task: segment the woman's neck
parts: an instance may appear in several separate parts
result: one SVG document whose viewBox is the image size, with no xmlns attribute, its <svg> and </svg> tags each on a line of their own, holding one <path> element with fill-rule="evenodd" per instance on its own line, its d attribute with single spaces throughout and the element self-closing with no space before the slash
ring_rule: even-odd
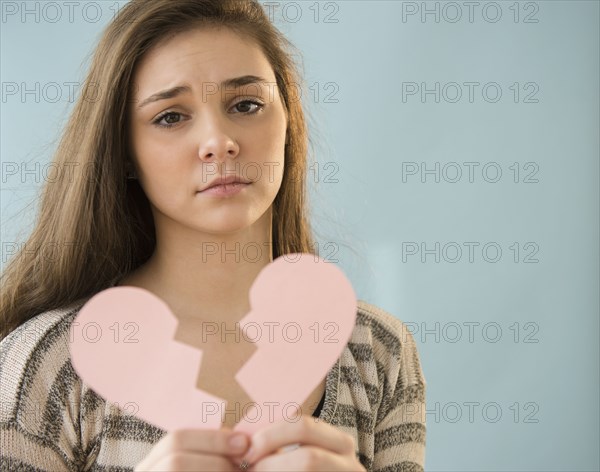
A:
<svg viewBox="0 0 600 472">
<path fill-rule="evenodd" d="M 151 258 L 142 266 L 121 280 L 118 284 L 137 286 L 148 290 L 166 302 L 178 318 L 208 321 L 237 321 L 250 309 L 248 295 L 250 289 L 261 270 L 271 262 L 273 257 L 271 219 L 271 212 L 267 212 L 251 227 L 240 231 L 235 234 L 219 235 L 203 235 L 193 234 L 188 231 L 178 233 L 165 231 L 157 232 L 157 245 Z"/>
</svg>

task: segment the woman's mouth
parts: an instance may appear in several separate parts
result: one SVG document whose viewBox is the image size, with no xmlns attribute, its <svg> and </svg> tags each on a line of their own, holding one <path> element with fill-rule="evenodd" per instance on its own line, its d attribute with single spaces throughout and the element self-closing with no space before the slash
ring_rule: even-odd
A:
<svg viewBox="0 0 600 472">
<path fill-rule="evenodd" d="M 204 195 L 221 196 L 229 196 L 237 194 L 250 185 L 250 183 L 237 182 L 233 182 L 233 183 L 217 185 L 209 188 L 202 191 L 196 193 Z"/>
</svg>

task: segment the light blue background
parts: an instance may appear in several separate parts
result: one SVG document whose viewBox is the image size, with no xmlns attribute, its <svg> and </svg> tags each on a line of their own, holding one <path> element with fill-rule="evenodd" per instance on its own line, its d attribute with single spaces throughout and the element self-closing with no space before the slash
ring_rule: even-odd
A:
<svg viewBox="0 0 600 472">
<path fill-rule="evenodd" d="M 311 2 L 281 2 L 273 20 L 303 53 L 307 83 L 316 83 L 321 95 L 307 95 L 320 176 L 311 193 L 314 204 L 314 221 L 324 253 L 336 259 L 350 278 L 359 297 L 385 309 L 414 329 L 428 388 L 427 471 L 599 471 L 599 90 L 599 3 L 595 1 L 551 1 L 498 3 L 503 17 L 492 23 L 496 10 L 481 2 L 470 23 L 466 5 L 458 1 L 464 17 L 455 23 L 449 21 L 456 11 L 445 3 L 426 2 L 427 9 L 440 8 L 439 23 L 431 13 L 422 21 L 419 14 L 403 17 L 403 13 L 422 2 L 364 1 Z M 19 14 L 1 19 L 1 83 L 35 84 L 83 82 L 90 55 L 101 31 L 122 2 L 101 2 L 101 18 L 93 23 L 94 9 L 78 7 L 71 23 L 64 5 L 60 22 L 51 23 L 55 10 L 19 19 Z M 26 169 L 47 165 L 71 106 L 64 86 L 62 100 L 51 104 L 41 96 L 3 96 L 1 105 L 2 215 L 2 263 L 10 255 L 10 244 L 23 240 L 31 229 L 42 172 L 6 174 L 16 164 L 28 162 Z M 450 82 L 498 83 L 504 95 L 496 104 L 484 100 L 479 86 L 471 104 L 466 96 L 456 103 L 429 95 L 423 104 L 418 95 L 402 98 L 403 85 L 410 82 L 445 85 Z M 465 173 L 457 183 L 402 173 L 408 162 L 424 163 L 429 169 L 457 161 Z M 419 255 L 403 255 L 403 242 L 433 246 L 455 242 L 465 250 L 457 262 L 446 261 L 456 255 L 451 245 L 437 264 L 432 253 L 422 262 Z M 480 169 L 491 161 L 504 171 L 498 183 L 485 182 Z M 498 263 L 486 262 L 481 247 L 492 241 L 504 251 Z M 522 183 L 527 161 L 537 164 L 536 183 Z M 537 85 L 536 103 L 523 103 L 528 81 Z M 479 162 L 472 184 L 463 162 Z M 480 244 L 469 263 L 466 242 Z M 519 103 L 514 103 L 511 84 L 520 83 Z M 509 166 L 517 161 L 521 171 L 518 184 Z M 536 247 L 537 264 L 522 261 Z M 510 246 L 517 242 L 521 251 L 516 263 Z M 330 241 L 340 246 L 334 255 L 324 245 Z M 469 419 L 469 401 L 478 403 Z M 323 99 L 334 90 L 334 103 Z M 323 182 L 328 174 L 338 182 Z M 470 343 L 468 325 L 474 326 Z M 456 327 L 463 329 L 458 341 Z"/>
</svg>

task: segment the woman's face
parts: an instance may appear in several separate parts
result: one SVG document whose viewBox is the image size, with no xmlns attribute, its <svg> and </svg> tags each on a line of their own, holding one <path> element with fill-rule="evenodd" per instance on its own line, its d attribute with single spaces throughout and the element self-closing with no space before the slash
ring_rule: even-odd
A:
<svg viewBox="0 0 600 472">
<path fill-rule="evenodd" d="M 156 225 L 177 223 L 206 233 L 228 233 L 250 226 L 268 211 L 282 183 L 287 116 L 276 85 L 275 75 L 268 61 L 258 46 L 248 38 L 241 37 L 229 29 L 210 27 L 182 33 L 160 44 L 147 53 L 134 71 L 132 101 L 129 105 L 131 148 L 140 184 L 150 202 Z M 236 176 L 251 182 L 236 193 L 225 195 L 206 190 L 218 177 Z M 175 87 L 189 87 L 189 91 L 183 90 L 155 95 Z M 223 83 L 231 79 L 240 79 L 239 83 Z"/>
</svg>

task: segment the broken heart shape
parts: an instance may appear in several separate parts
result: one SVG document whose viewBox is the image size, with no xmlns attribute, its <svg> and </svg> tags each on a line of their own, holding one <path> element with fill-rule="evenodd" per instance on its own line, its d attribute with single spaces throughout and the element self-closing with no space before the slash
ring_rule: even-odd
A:
<svg viewBox="0 0 600 472">
<path fill-rule="evenodd" d="M 238 322 L 243 338 L 252 354 L 234 376 L 236 382 L 251 401 L 242 409 L 229 405 L 224 396 L 202 390 L 197 385 L 203 367 L 209 365 L 209 356 L 202 350 L 173 339 L 179 322 L 164 301 L 145 289 L 125 286 L 109 288 L 92 296 L 81 309 L 71 325 L 70 353 L 73 367 L 82 380 L 105 399 L 127 409 L 133 408 L 132 415 L 167 431 L 186 428 L 219 429 L 226 414 L 235 413 L 237 423 L 233 429 L 251 434 L 265 426 L 281 420 L 295 421 L 301 412 L 300 406 L 322 380 L 341 354 L 350 338 L 356 319 L 357 302 L 354 290 L 342 271 L 334 264 L 312 254 L 294 253 L 279 257 L 261 270 L 249 292 L 250 311 Z M 217 359 L 210 359 L 215 371 L 219 372 Z"/>
</svg>

